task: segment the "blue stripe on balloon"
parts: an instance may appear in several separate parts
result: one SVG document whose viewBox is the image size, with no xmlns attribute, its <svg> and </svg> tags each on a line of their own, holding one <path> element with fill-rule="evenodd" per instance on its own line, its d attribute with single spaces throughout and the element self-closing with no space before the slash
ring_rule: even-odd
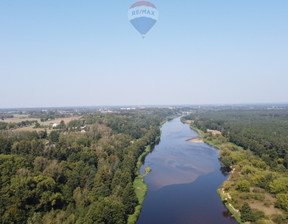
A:
<svg viewBox="0 0 288 224">
<path fill-rule="evenodd" d="M 144 35 L 155 25 L 156 21 L 155 19 L 144 17 L 140 17 L 138 18 L 137 18 L 130 20 L 131 23 L 134 27 L 140 34 Z"/>
</svg>

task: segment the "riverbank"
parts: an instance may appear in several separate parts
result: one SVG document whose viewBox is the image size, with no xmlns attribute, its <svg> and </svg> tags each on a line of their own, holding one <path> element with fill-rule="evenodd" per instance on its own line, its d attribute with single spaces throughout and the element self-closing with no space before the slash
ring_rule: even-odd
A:
<svg viewBox="0 0 288 224">
<path fill-rule="evenodd" d="M 239 224 L 246 224 L 241 219 L 241 210 L 245 203 L 248 204 L 249 210 L 244 217 L 250 216 L 245 221 L 251 220 L 251 223 L 283 224 L 287 222 L 286 214 L 277 207 L 277 198 L 262 187 L 261 186 L 263 179 L 274 175 L 274 178 L 282 178 L 286 177 L 283 171 L 276 173 L 273 171 L 262 161 L 249 150 L 245 150 L 241 147 L 230 142 L 221 134 L 213 135 L 210 133 L 206 133 L 192 126 L 190 127 L 197 132 L 204 142 L 220 150 L 219 155 L 223 167 L 227 170 L 231 171 L 228 179 L 222 183 L 222 185 L 218 188 L 217 192 L 220 196 L 222 201 Z"/>
<path fill-rule="evenodd" d="M 225 192 L 223 187 L 221 186 L 216 190 L 225 206 L 233 216 L 239 224 L 243 224 L 245 223 L 241 221 L 241 215 L 238 209 L 237 209 L 232 205 L 230 201 L 232 200 L 232 198 L 229 193 Z M 222 150 L 221 149 L 219 144 L 216 144 L 212 141 L 210 141 L 206 138 L 205 137 L 204 132 L 194 127 L 194 131 L 195 130 L 199 133 L 200 131 L 203 139 L 204 139 L 205 143 L 210 145 L 218 149 L 218 150 Z M 233 170 L 231 170 L 229 178 L 221 185 L 223 185 L 228 182 L 231 176 L 232 174 L 233 176 Z M 229 199 L 229 202 L 228 200 L 226 199 Z"/>
<path fill-rule="evenodd" d="M 141 167 L 143 164 L 143 160 L 147 154 L 149 154 L 151 151 L 151 145 L 147 146 L 145 150 L 140 156 L 138 159 L 137 164 L 137 175 L 133 183 L 134 189 L 139 202 L 139 204 L 135 207 L 135 211 L 134 214 L 130 215 L 129 215 L 127 223 L 129 224 L 133 224 L 136 223 L 141 211 L 142 207 L 148 188 L 144 181 L 144 179 L 143 175 L 141 175 L 140 171 Z"/>
<path fill-rule="evenodd" d="M 222 187 L 221 185 L 217 190 L 217 192 L 219 195 L 222 201 L 225 206 L 233 216 L 239 224 L 243 224 L 245 223 L 241 221 L 241 215 L 239 211 L 240 210 L 235 209 L 231 203 L 229 202 L 228 202 L 227 198 L 228 196 L 230 200 L 232 199 L 230 195 L 227 195 L 230 193 L 226 193 Z M 182 122 L 187 123 L 189 124 L 191 129 L 197 132 L 199 136 L 189 140 L 193 140 L 197 142 L 197 140 L 198 140 L 216 148 L 221 151 L 220 146 L 220 145 L 210 140 L 208 140 L 204 132 L 201 130 L 195 127 L 191 121 L 187 122 L 183 119 Z M 215 135 L 212 131 L 214 130 L 210 130 L 208 131 L 214 135 Z M 223 183 L 224 184 L 228 181 L 230 177 Z M 231 172 L 230 175 L 234 173 L 232 172 Z"/>
<path fill-rule="evenodd" d="M 150 173 L 148 172 L 152 172 L 150 166 L 146 171 L 145 169 L 145 174 L 142 175 L 140 171 L 143 164 L 146 156 L 153 151 L 155 145 L 159 142 L 161 137 L 161 133 L 160 132 L 160 136 L 157 137 L 154 142 L 147 146 L 146 147 L 144 151 L 139 157 L 137 161 L 136 173 L 136 177 L 133 183 L 134 189 L 139 202 L 139 204 L 135 207 L 135 211 L 134 214 L 128 216 L 128 219 L 127 224 L 135 224 L 137 221 L 142 209 L 143 204 L 146 194 L 148 190 L 148 187 L 144 181 L 144 177 Z M 160 128 L 168 121 L 172 120 L 176 117 L 174 116 L 170 116 L 160 123 Z"/>
<path fill-rule="evenodd" d="M 144 177 L 148 174 L 148 170 L 145 174 L 142 175 L 140 171 L 141 168 L 143 164 L 145 158 L 148 154 L 152 152 L 153 149 L 155 144 L 160 141 L 160 136 L 158 136 L 155 141 L 150 145 L 146 146 L 145 150 L 144 151 L 139 157 L 137 161 L 136 176 L 136 177 L 133 183 L 134 189 L 139 202 L 139 204 L 135 207 L 135 211 L 134 214 L 128 216 L 128 219 L 127 224 L 135 224 L 137 221 L 142 209 L 143 204 L 148 188 L 148 187 L 144 181 Z M 149 169 L 149 173 L 151 171 L 150 167 Z"/>
</svg>

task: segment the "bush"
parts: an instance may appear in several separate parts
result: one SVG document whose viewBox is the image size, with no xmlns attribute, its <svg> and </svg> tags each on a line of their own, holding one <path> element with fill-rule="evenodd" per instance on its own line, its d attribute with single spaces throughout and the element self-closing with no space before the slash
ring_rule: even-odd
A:
<svg viewBox="0 0 288 224">
<path fill-rule="evenodd" d="M 279 194 L 277 195 L 276 196 L 277 200 L 275 204 L 275 207 L 281 208 L 286 211 L 288 211 L 288 194 Z"/>
<path fill-rule="evenodd" d="M 251 208 L 250 208 L 249 204 L 245 202 L 241 208 L 240 210 L 241 216 L 241 220 L 244 222 L 249 221 L 253 222 L 256 221 L 256 220 Z"/>
<path fill-rule="evenodd" d="M 250 192 L 250 183 L 246 180 L 241 180 L 240 182 L 239 180 L 236 186 L 236 190 L 243 192 Z"/>
<path fill-rule="evenodd" d="M 252 212 L 255 219 L 256 220 L 262 219 L 265 218 L 265 213 L 262 211 L 257 211 L 259 210 L 255 211 Z"/>
<path fill-rule="evenodd" d="M 284 177 L 285 178 L 279 178 L 272 181 L 274 182 L 270 183 L 269 188 L 270 186 L 270 192 L 273 193 L 287 193 L 288 191 L 288 178 Z"/>
<path fill-rule="evenodd" d="M 59 133 L 56 131 L 51 131 L 50 136 L 49 134 L 49 139 L 51 142 L 56 143 L 59 139 Z"/>
<path fill-rule="evenodd" d="M 263 194 L 252 194 L 252 198 L 255 200 L 262 201 L 264 201 L 265 197 L 265 195 Z"/>
<path fill-rule="evenodd" d="M 287 224 L 288 222 L 287 218 L 282 215 L 274 215 L 272 219 L 276 224 Z"/>
</svg>

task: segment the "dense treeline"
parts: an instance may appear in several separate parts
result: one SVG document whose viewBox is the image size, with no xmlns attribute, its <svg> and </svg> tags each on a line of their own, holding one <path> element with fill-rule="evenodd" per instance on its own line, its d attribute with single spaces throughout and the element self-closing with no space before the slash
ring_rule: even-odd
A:
<svg viewBox="0 0 288 224">
<path fill-rule="evenodd" d="M 145 149 L 146 146 L 152 144 L 160 134 L 159 126 L 167 116 L 172 115 L 172 110 L 154 110 L 140 110 L 128 113 L 94 114 L 85 114 L 80 121 L 72 121 L 60 129 L 54 130 L 49 133 L 45 132 L 11 132 L 5 131 L 0 133 L 0 168 L 1 172 L 0 183 L 0 205 L 1 223 L 80 223 L 126 223 L 128 215 L 133 213 L 138 201 L 134 191 L 133 184 L 137 159 Z M 85 133 L 80 132 L 80 127 L 85 128 Z"/>
<path fill-rule="evenodd" d="M 49 120 L 53 120 L 59 118 L 63 118 L 68 117 L 73 115 L 77 115 L 77 113 L 73 110 L 67 110 L 63 111 L 59 110 L 37 110 L 33 111 L 27 111 L 26 114 L 31 118 L 36 118 L 40 119 L 41 122 L 44 122 Z"/>
<path fill-rule="evenodd" d="M 229 141 L 241 146 L 245 149 L 249 149 L 259 156 L 269 165 L 273 167 L 280 163 L 281 164 L 288 168 L 288 123 L 288 110 L 239 110 L 209 111 L 197 113 L 191 114 L 187 119 L 193 120 L 196 127 L 206 132 L 207 129 L 212 129 L 221 131 L 224 137 L 226 137 Z"/>
<path fill-rule="evenodd" d="M 8 118 L 13 118 L 14 116 L 14 115 L 3 113 L 0 112 L 0 119 L 3 121 Z"/>
</svg>

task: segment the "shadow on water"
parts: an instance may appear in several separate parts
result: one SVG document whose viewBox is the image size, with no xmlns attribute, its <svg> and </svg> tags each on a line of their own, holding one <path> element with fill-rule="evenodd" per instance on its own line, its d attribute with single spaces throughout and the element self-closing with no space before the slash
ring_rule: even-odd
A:
<svg viewBox="0 0 288 224">
<path fill-rule="evenodd" d="M 231 168 L 224 167 L 220 167 L 220 172 L 221 170 L 222 175 L 227 176 L 229 176 L 231 171 Z"/>
<path fill-rule="evenodd" d="M 172 185 L 164 187 L 157 191 L 153 191 L 148 194 L 140 217 L 137 224 L 144 224 L 148 223 L 151 224 L 158 223 L 173 224 L 177 223 L 182 224 L 226 224 L 237 223 L 226 208 L 224 206 L 216 192 L 217 189 L 225 179 L 220 172 L 217 171 L 200 177 L 192 183 L 188 184 Z"/>
</svg>

